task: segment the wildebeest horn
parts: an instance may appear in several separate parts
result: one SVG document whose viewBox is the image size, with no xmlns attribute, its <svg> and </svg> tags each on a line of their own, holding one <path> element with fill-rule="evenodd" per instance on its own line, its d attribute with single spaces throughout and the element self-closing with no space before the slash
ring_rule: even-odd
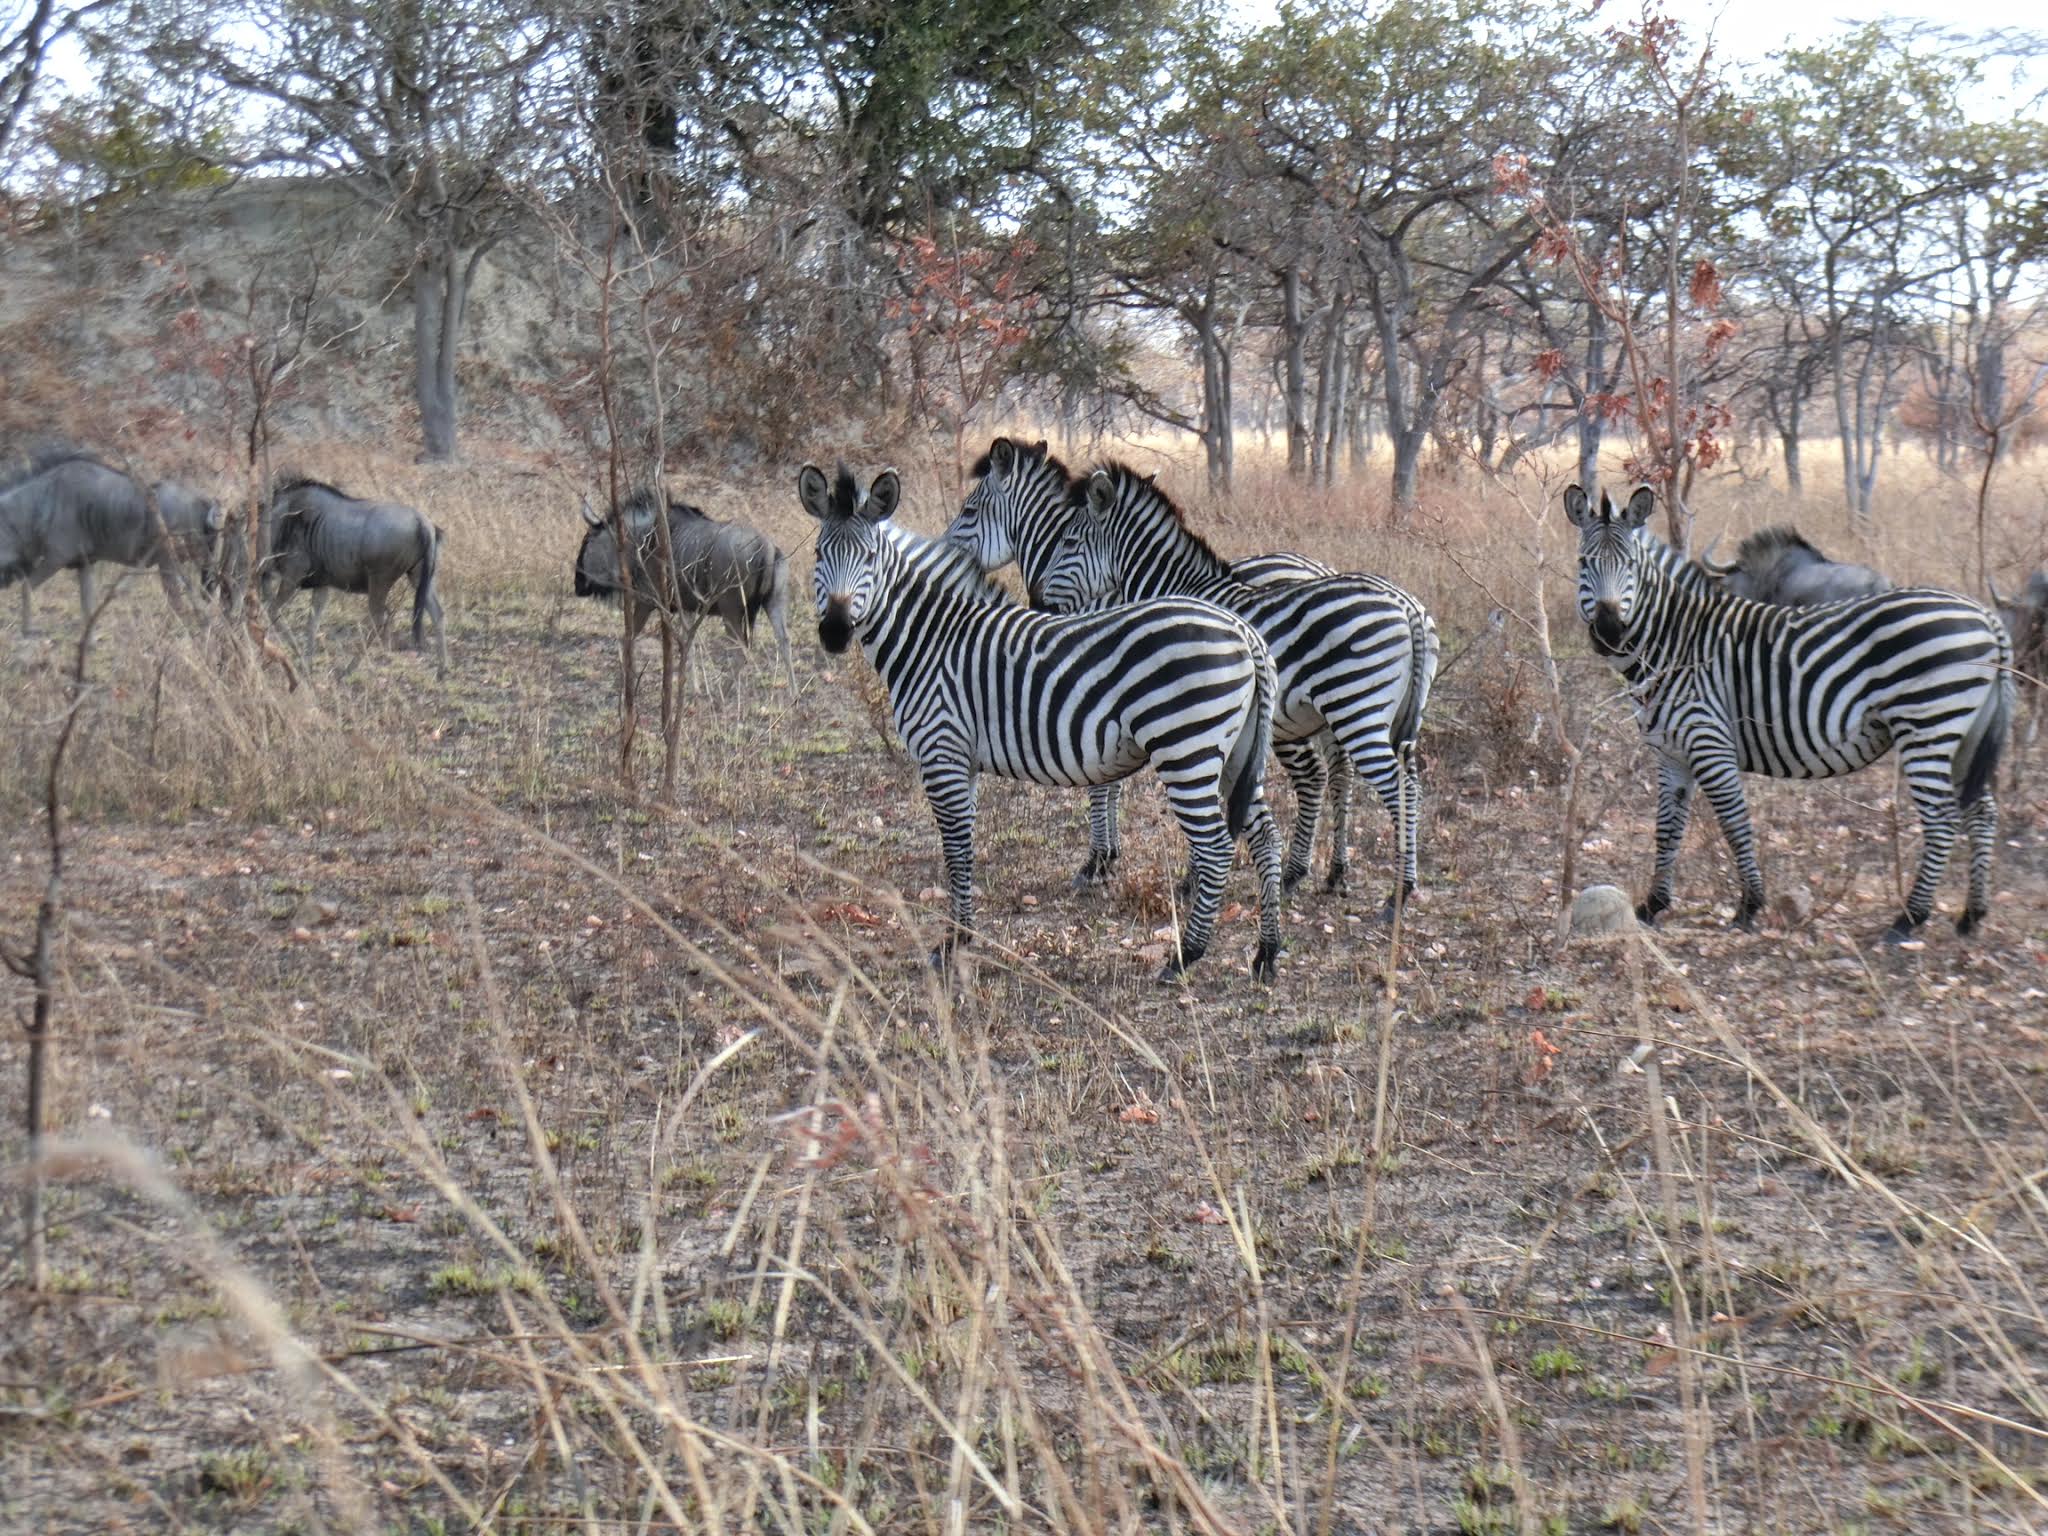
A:
<svg viewBox="0 0 2048 1536">
<path fill-rule="evenodd" d="M 1739 561 L 1722 564 L 1717 564 L 1712 557 L 1714 549 L 1718 547 L 1720 535 L 1717 534 L 1700 554 L 1698 558 L 1702 568 L 1717 577 L 1725 579 L 1736 573 L 1740 568 Z"/>
<path fill-rule="evenodd" d="M 1997 588 L 1995 579 L 1987 571 L 1986 576 L 1987 588 L 1995 606 L 2002 608 L 2010 606 Z"/>
<path fill-rule="evenodd" d="M 595 528 L 603 526 L 603 519 L 594 512 L 587 492 L 581 495 L 581 515 L 583 519 L 590 527 Z"/>
</svg>

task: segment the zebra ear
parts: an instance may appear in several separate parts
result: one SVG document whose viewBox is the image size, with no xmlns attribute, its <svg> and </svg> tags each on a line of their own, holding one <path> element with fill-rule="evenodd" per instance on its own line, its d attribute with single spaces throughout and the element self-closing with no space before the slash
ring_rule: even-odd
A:
<svg viewBox="0 0 2048 1536">
<path fill-rule="evenodd" d="M 901 493 L 900 478 L 894 468 L 885 468 L 873 478 L 863 509 L 863 514 L 868 520 L 877 522 L 889 519 L 898 508 Z"/>
<path fill-rule="evenodd" d="M 1589 519 L 1591 509 L 1586 492 L 1578 484 L 1573 484 L 1564 491 L 1564 508 L 1571 523 L 1575 526 L 1583 527 Z"/>
<path fill-rule="evenodd" d="M 824 520 L 832 515 L 832 502 L 830 486 L 825 473 L 814 464 L 806 464 L 800 472 L 798 482 L 799 498 L 805 509 L 815 518 Z"/>
<path fill-rule="evenodd" d="M 1625 514 L 1626 525 L 1632 528 L 1642 527 L 1646 523 L 1654 509 L 1655 500 L 1654 493 L 1650 487 L 1642 486 L 1637 489 L 1628 502 Z"/>
<path fill-rule="evenodd" d="M 1016 448 L 1012 440 L 1004 436 L 998 436 L 991 441 L 988 457 L 992 471 L 998 478 L 1008 478 L 1014 469 L 1016 458 Z"/>
<path fill-rule="evenodd" d="M 1041 438 L 1031 451 L 1033 456 L 1042 461 L 1047 457 L 1049 448 L 1048 440 Z"/>
<path fill-rule="evenodd" d="M 1090 511 L 1099 515 L 1106 515 L 1113 504 L 1115 492 L 1114 482 L 1106 471 L 1098 469 L 1090 476 L 1087 488 L 1087 506 Z"/>
</svg>

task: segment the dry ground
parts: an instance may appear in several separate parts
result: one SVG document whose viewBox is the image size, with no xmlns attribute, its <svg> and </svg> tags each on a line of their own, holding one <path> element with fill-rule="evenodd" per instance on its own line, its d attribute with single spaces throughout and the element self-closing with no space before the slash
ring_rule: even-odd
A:
<svg viewBox="0 0 2048 1536">
<path fill-rule="evenodd" d="M 712 637 L 687 722 L 680 811 L 619 797 L 613 612 L 566 597 L 574 491 L 544 472 L 411 471 L 330 451 L 307 464 L 416 499 L 449 528 L 450 678 L 403 652 L 350 660 L 359 606 L 338 600 L 305 690 L 233 689 L 139 583 L 114 611 L 78 747 L 55 1095 L 54 1295 L 0 1291 L 0 1530 L 556 1529 L 2017 1532 L 2048 1528 L 2048 1120 L 2048 802 L 2011 797 L 1988 934 L 1964 945 L 1942 918 L 1907 952 L 1866 947 L 1894 909 L 1898 848 L 1889 776 L 1758 792 L 1768 879 L 1815 902 L 1753 937 L 1726 931 L 1729 861 L 1703 826 L 1681 864 L 1680 907 L 1652 946 L 1567 950 L 1556 943 L 1562 793 L 1548 688 L 1528 629 L 1532 527 L 1542 529 L 1572 730 L 1588 748 L 1569 879 L 1641 886 L 1649 863 L 1649 773 L 1610 681 L 1569 623 L 1569 550 L 1553 493 L 1443 492 L 1414 534 L 1388 540 L 1342 496 L 1284 501 L 1268 487 L 1201 516 L 1227 552 L 1290 546 L 1408 580 L 1442 616 L 1451 664 L 1426 730 L 1425 887 L 1396 941 L 1371 921 L 1388 868 L 1384 816 L 1355 810 L 1352 896 L 1302 895 L 1276 987 L 1249 981 L 1250 912 L 1184 990 L 1151 983 L 1177 845 L 1156 793 L 1135 793 L 1117 888 L 1075 896 L 1081 799 L 985 780 L 980 844 L 987 945 L 950 991 L 922 963 L 940 870 L 931 818 L 879 733 L 866 664 L 822 655 L 800 613 L 794 698 L 761 642 L 746 661 Z M 59 583 L 1 673 L 0 915 L 21 934 L 42 885 L 38 792 L 76 601 Z M 1919 539 L 1929 498 L 1963 494 L 1934 480 L 1888 508 L 1879 546 L 1895 570 L 1959 580 L 1960 551 Z M 808 588 L 807 534 L 793 497 L 710 487 L 702 500 L 764 521 Z M 2018 474 L 1999 520 L 2003 554 L 2024 554 L 2040 487 Z M 1750 527 L 1774 504 L 1725 486 L 1715 508 Z M 18 1189 L 22 1144 L 13 1112 L 0 1152 Z M 0 1082 L 21 1082 L 24 1051 L 7 1033 Z M 945 497 L 928 488 L 910 518 L 935 529 Z"/>
</svg>

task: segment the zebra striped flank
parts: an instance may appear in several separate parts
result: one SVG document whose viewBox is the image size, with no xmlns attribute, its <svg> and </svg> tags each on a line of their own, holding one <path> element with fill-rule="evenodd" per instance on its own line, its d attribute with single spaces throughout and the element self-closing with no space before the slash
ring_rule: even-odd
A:
<svg viewBox="0 0 2048 1536">
<path fill-rule="evenodd" d="M 1998 820 L 1991 780 L 2007 735 L 2013 706 L 2012 644 L 2001 623 L 1980 605 L 1944 590 L 1905 588 L 1813 607 L 1788 607 L 1750 601 L 1675 573 L 1642 530 L 1655 502 L 1646 486 L 1621 511 L 1603 494 L 1598 510 L 1575 485 L 1565 494 L 1565 511 L 1580 533 L 1578 604 L 1594 646 L 1627 680 L 1644 737 L 1661 758 L 1656 863 L 1650 892 L 1637 914 L 1649 923 L 1670 905 L 1672 875 L 1696 787 L 1704 791 L 1734 854 L 1742 889 L 1735 923 L 1750 929 L 1765 900 L 1741 773 L 1797 779 L 1836 777 L 1868 767 L 1895 747 L 1924 832 L 1919 868 L 1904 909 L 1885 934 L 1896 942 L 1926 921 L 1957 834 L 1970 842 L 1969 894 L 1957 929 L 1970 934 L 1988 913 L 1988 877 Z"/>
<path fill-rule="evenodd" d="M 1396 828 L 1397 878 L 1383 914 L 1387 919 L 1416 887 L 1420 783 L 1415 761 L 1416 735 L 1436 669 L 1438 649 L 1434 624 L 1418 602 L 1379 579 L 1345 575 L 1254 588 L 1237 579 L 1221 556 L 1188 527 L 1179 509 L 1153 481 L 1122 464 L 1100 466 L 1071 496 L 1071 516 L 1043 580 L 1042 598 L 1051 607 L 1076 612 L 1098 603 L 1174 595 L 1200 597 L 1226 608 L 1251 622 L 1272 652 L 1281 693 L 1274 728 L 1275 748 L 1295 787 L 1299 812 L 1283 876 L 1290 884 L 1306 875 L 1320 801 L 1322 769 L 1311 738 L 1327 727 L 1356 772 L 1377 791 Z"/>
<path fill-rule="evenodd" d="M 894 471 L 879 473 L 864 496 L 843 466 L 833 482 L 811 465 L 799 477 L 799 497 L 819 523 L 813 581 L 822 644 L 838 652 L 857 639 L 884 682 L 895 721 L 938 822 L 951 896 L 951 929 L 935 960 L 973 933 L 973 837 L 976 777 L 983 772 L 1052 786 L 1108 785 L 1151 765 L 1165 785 L 1170 806 L 1190 844 L 1194 894 L 1167 976 L 1180 974 L 1209 948 L 1237 836 L 1248 836 L 1261 878 L 1260 939 L 1253 972 L 1270 980 L 1278 953 L 1279 851 L 1261 781 L 1277 692 L 1271 658 L 1250 626 L 1210 604 L 1184 600 L 1138 604 L 1075 617 L 1040 613 L 1015 605 L 963 549 L 902 530 L 890 521 L 901 493 Z"/>
</svg>

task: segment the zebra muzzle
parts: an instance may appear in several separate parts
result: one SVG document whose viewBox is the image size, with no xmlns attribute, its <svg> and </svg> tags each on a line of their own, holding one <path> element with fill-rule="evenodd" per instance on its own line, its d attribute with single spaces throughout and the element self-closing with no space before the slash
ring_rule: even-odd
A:
<svg viewBox="0 0 2048 1536">
<path fill-rule="evenodd" d="M 819 640 L 825 650 L 834 654 L 843 653 L 851 643 L 853 628 L 850 613 L 850 604 L 846 599 L 832 598 L 827 601 L 818 623 Z"/>
</svg>

